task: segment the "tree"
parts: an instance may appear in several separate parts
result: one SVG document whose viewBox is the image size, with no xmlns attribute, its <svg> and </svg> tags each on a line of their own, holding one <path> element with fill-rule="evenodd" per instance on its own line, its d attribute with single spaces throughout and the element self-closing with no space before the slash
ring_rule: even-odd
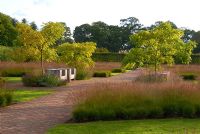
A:
<svg viewBox="0 0 200 134">
<path fill-rule="evenodd" d="M 23 18 L 21 22 L 25 24 L 28 24 L 28 22 L 26 18 Z"/>
<path fill-rule="evenodd" d="M 197 43 L 197 47 L 195 48 L 193 52 L 196 53 L 200 53 L 200 31 L 196 32 L 195 32 L 192 37 L 191 40 L 195 41 Z"/>
<path fill-rule="evenodd" d="M 124 27 L 114 26 L 110 25 L 109 27 L 108 25 L 109 31 L 109 33 L 107 37 L 107 42 L 108 42 L 106 47 L 109 51 L 113 52 L 117 52 L 127 50 L 128 46 L 125 46 L 129 40 L 129 35 L 126 30 L 127 29 L 122 28 Z"/>
<path fill-rule="evenodd" d="M 59 46 L 58 46 L 57 50 L 60 57 L 61 61 L 65 62 L 68 65 L 77 68 L 79 70 L 84 70 L 89 68 L 94 65 L 94 63 L 91 57 L 93 52 L 95 51 L 96 47 L 96 43 L 90 42 L 86 42 L 82 43 L 75 43 L 71 44 L 69 43 L 65 43 Z"/>
<path fill-rule="evenodd" d="M 30 23 L 31 28 L 34 30 L 38 30 L 38 28 L 35 22 L 34 21 Z"/>
<path fill-rule="evenodd" d="M 64 33 L 62 37 L 56 41 L 56 46 L 60 45 L 64 43 L 73 43 L 74 41 L 73 42 L 71 31 L 69 26 L 68 28 L 65 22 L 61 22 L 60 21 L 61 25 L 62 23 L 65 29 Z"/>
<path fill-rule="evenodd" d="M 123 62 L 124 66 L 125 65 L 129 63 L 132 63 L 138 66 L 150 65 L 154 66 L 154 70 L 156 74 L 158 72 L 157 71 L 161 64 L 165 63 L 170 65 L 174 63 L 174 57 L 176 56 L 180 59 L 182 63 L 188 64 L 190 62 L 191 58 L 192 51 L 195 46 L 195 42 L 189 41 L 188 43 L 184 43 L 182 39 L 181 38 L 183 35 L 183 31 L 178 29 L 173 28 L 173 26 L 168 22 L 162 22 L 161 24 L 151 30 L 142 31 L 138 33 L 131 36 L 130 37 L 130 43 L 134 42 L 135 47 L 131 49 L 130 53 L 126 56 Z"/>
<path fill-rule="evenodd" d="M 33 30 L 30 26 L 26 24 L 20 23 L 17 26 L 17 28 L 20 34 L 19 39 L 22 42 L 23 46 L 22 48 L 26 51 L 29 51 L 31 55 L 33 55 L 37 57 L 39 57 L 41 64 L 42 71 L 44 74 L 44 70 L 43 61 L 48 59 L 52 60 L 52 58 L 55 59 L 56 55 L 56 50 L 50 47 L 63 35 L 64 31 L 64 27 L 61 23 L 47 22 L 49 23 L 45 23 L 41 31 L 37 31 Z"/>
<path fill-rule="evenodd" d="M 153 29 L 157 27 L 161 24 L 165 22 L 161 21 L 156 21 L 158 22 L 154 22 L 156 23 L 154 24 L 149 27 L 144 28 L 144 29 L 149 30 Z M 178 28 L 175 23 L 174 23 L 170 21 L 166 21 L 171 24 L 172 28 L 177 29 Z"/>
<path fill-rule="evenodd" d="M 140 20 L 134 17 L 128 17 L 130 18 L 122 19 L 120 21 L 120 25 L 123 27 L 127 28 L 130 32 L 130 33 L 134 34 L 132 33 L 136 33 L 141 30 L 142 26 L 142 24 L 138 21 Z"/>
<path fill-rule="evenodd" d="M 195 33 L 195 31 L 193 30 L 187 29 L 183 29 L 184 33 L 184 34 L 182 38 L 184 42 L 186 42 L 190 41 Z"/>
<path fill-rule="evenodd" d="M 73 34 L 73 39 L 74 37 L 75 42 L 85 42 L 92 41 L 92 37 L 91 26 L 88 24 L 84 24 L 80 26 L 78 26 L 76 27 Z"/>
<path fill-rule="evenodd" d="M 7 46 L 14 46 L 15 44 L 15 40 L 16 42 L 17 36 L 18 34 L 16 29 L 14 25 L 13 24 L 12 18 L 2 13 L 0 13 L 0 45 Z"/>
</svg>

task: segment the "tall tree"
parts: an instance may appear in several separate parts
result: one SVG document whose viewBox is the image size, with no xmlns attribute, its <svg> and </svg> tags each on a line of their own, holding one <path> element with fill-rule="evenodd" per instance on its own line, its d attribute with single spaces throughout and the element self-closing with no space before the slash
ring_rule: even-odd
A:
<svg viewBox="0 0 200 134">
<path fill-rule="evenodd" d="M 161 24 L 165 22 L 162 21 L 156 21 L 158 22 L 154 22 L 156 23 L 150 26 L 151 27 L 147 27 L 144 29 L 149 30 L 153 29 L 157 27 Z M 175 23 L 171 21 L 166 21 L 171 24 L 172 28 L 177 29 L 178 28 Z"/>
<path fill-rule="evenodd" d="M 120 24 L 122 27 L 126 27 L 130 32 L 130 33 L 134 34 L 132 33 L 136 33 L 141 30 L 142 26 L 142 25 L 139 20 L 140 19 L 138 19 L 134 17 L 128 17 L 130 18 L 122 19 L 120 20 Z"/>
<path fill-rule="evenodd" d="M 34 30 L 38 30 L 38 28 L 35 22 L 34 21 L 30 23 L 31 28 Z"/>
<path fill-rule="evenodd" d="M 182 38 L 184 42 L 186 42 L 190 41 L 195 33 L 195 31 L 194 30 L 186 29 L 187 28 L 183 29 L 184 33 L 184 34 Z"/>
<path fill-rule="evenodd" d="M 2 13 L 0 13 L 0 45 L 9 46 L 13 46 L 15 45 L 15 41 L 17 37 L 18 34 L 16 29 L 13 23 L 12 18 Z"/>
<path fill-rule="evenodd" d="M 84 25 L 77 26 L 74 31 L 73 36 L 73 37 L 76 43 L 77 42 L 87 42 L 92 41 L 92 37 L 91 26 L 88 24 L 82 24 Z"/>
<path fill-rule="evenodd" d="M 91 29 L 92 41 L 97 43 L 97 47 L 100 48 L 106 48 L 110 51 L 112 51 L 109 46 L 110 45 L 112 44 L 109 44 L 108 37 L 110 34 L 109 27 L 106 23 L 99 21 L 97 22 L 92 23 Z"/>
<path fill-rule="evenodd" d="M 21 22 L 25 24 L 28 24 L 28 22 L 26 18 L 23 18 Z"/>
<path fill-rule="evenodd" d="M 196 32 L 193 34 L 193 36 L 191 40 L 195 41 L 197 43 L 197 47 L 195 48 L 193 52 L 196 53 L 200 53 L 200 31 Z"/>
<path fill-rule="evenodd" d="M 65 29 L 64 33 L 62 37 L 56 41 L 56 44 L 57 46 L 62 44 L 65 43 L 71 43 L 75 42 L 73 41 L 71 32 L 70 27 L 67 26 L 65 22 L 61 22 L 60 21 L 61 25 L 62 23 Z"/>
</svg>

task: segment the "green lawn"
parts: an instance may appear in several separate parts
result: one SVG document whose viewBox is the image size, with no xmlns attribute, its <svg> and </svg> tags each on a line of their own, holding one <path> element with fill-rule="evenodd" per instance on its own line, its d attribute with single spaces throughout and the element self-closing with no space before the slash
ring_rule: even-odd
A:
<svg viewBox="0 0 200 134">
<path fill-rule="evenodd" d="M 22 78 L 20 77 L 3 77 L 6 81 L 7 82 L 21 82 L 22 80 Z"/>
<path fill-rule="evenodd" d="M 199 134 L 200 132 L 200 119 L 159 119 L 155 120 L 141 120 L 121 121 L 115 121 L 99 122 L 79 123 L 75 123 L 65 124 L 59 125 L 54 128 L 50 129 L 47 133 L 48 134 Z"/>
<path fill-rule="evenodd" d="M 14 98 L 13 96 L 14 102 L 20 102 L 29 101 L 36 98 L 46 95 L 47 95 L 53 92 L 53 90 L 14 90 Z"/>
<path fill-rule="evenodd" d="M 120 74 L 122 73 L 111 73 L 111 76 L 115 76 Z"/>
</svg>

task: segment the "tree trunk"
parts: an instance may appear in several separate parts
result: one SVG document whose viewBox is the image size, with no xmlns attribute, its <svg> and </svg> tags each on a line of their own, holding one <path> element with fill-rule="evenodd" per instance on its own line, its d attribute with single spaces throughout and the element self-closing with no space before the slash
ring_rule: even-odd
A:
<svg viewBox="0 0 200 134">
<path fill-rule="evenodd" d="M 44 73 L 44 69 L 43 58 L 43 50 L 41 50 L 41 62 L 40 60 L 41 64 L 41 70 L 42 68 L 41 72 L 42 70 L 42 75 L 44 75 L 45 71 Z"/>
</svg>

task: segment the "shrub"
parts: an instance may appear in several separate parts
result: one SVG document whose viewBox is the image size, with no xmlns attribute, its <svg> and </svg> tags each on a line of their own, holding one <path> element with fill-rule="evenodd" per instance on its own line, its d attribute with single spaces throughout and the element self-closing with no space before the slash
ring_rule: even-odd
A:
<svg viewBox="0 0 200 134">
<path fill-rule="evenodd" d="M 126 71 L 124 69 L 118 68 L 114 68 L 116 69 L 112 69 L 112 73 L 124 73 Z"/>
<path fill-rule="evenodd" d="M 100 71 L 98 72 L 94 72 L 93 77 L 110 77 L 111 76 L 111 72 L 109 71 Z"/>
<path fill-rule="evenodd" d="M 55 76 L 51 75 L 41 75 L 37 76 L 31 75 L 25 75 L 22 79 L 23 84 L 26 86 L 41 87 L 51 87 L 60 86 L 66 84 L 66 82 L 59 80 L 60 79 Z"/>
<path fill-rule="evenodd" d="M 89 79 L 90 78 L 90 74 L 88 70 L 78 70 L 77 69 L 76 80 L 82 80 Z"/>
<path fill-rule="evenodd" d="M 196 79 L 198 76 L 194 74 L 190 73 L 186 73 L 181 75 L 184 80 L 196 80 Z"/>
<path fill-rule="evenodd" d="M 163 76 L 161 72 L 160 74 L 154 74 L 142 75 L 136 78 L 136 81 L 143 82 L 164 82 L 168 80 L 168 77 L 164 75 Z"/>
<path fill-rule="evenodd" d="M 0 45 L 0 61 L 12 61 L 12 56 L 10 55 L 13 51 L 13 48 L 12 47 L 8 47 Z"/>
<path fill-rule="evenodd" d="M 0 88 L 4 88 L 5 86 L 5 82 L 6 82 L 4 78 L 0 77 Z"/>
<path fill-rule="evenodd" d="M 106 84 L 100 83 L 100 85 L 96 85 L 94 89 L 89 90 L 80 92 L 80 98 L 79 102 L 75 107 L 73 111 L 73 120 L 80 122 L 84 121 L 105 120 L 131 119 L 163 118 L 182 117 L 190 118 L 200 117 L 200 85 L 194 85 L 183 83 L 154 83 L 150 84 L 140 83 L 135 82 L 133 83 L 112 83 Z"/>
<path fill-rule="evenodd" d="M 12 91 L 5 89 L 0 89 L 0 107 L 10 105 L 12 103 L 13 99 L 13 95 Z"/>
</svg>

